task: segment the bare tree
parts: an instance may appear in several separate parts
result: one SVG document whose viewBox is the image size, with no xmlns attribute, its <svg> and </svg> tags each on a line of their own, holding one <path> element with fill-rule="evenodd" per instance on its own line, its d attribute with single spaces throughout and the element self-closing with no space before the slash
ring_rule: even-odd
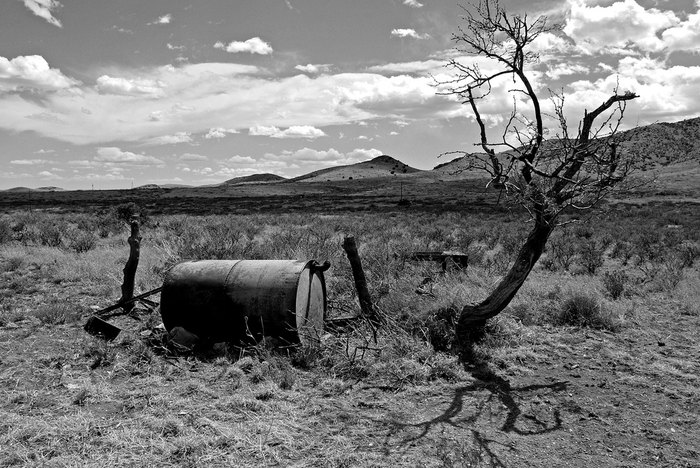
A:
<svg viewBox="0 0 700 468">
<path fill-rule="evenodd" d="M 484 72 L 477 62 L 465 63 L 457 59 L 450 60 L 449 66 L 456 71 L 454 80 L 441 83 L 447 94 L 455 95 L 471 107 L 480 131 L 480 145 L 484 153 L 461 152 L 471 160 L 472 166 L 485 170 L 490 176 L 489 185 L 503 192 L 518 202 L 529 212 L 533 225 L 512 266 L 488 297 L 479 303 L 465 306 L 460 313 L 456 330 L 458 341 L 466 345 L 481 335 L 486 320 L 499 314 L 510 302 L 524 282 L 540 257 L 561 213 L 567 209 L 585 210 L 591 207 L 614 187 L 627 178 L 634 166 L 632 153 L 620 144 L 618 129 L 623 118 L 627 101 L 639 97 L 631 91 L 619 92 L 616 88 L 608 98 L 592 111 L 585 111 L 574 136 L 570 132 L 564 112 L 564 95 L 547 90 L 546 98 L 552 103 L 550 113 L 545 113 L 529 68 L 539 62 L 539 56 L 533 49 L 533 42 L 544 33 L 557 34 L 561 26 L 549 24 L 547 18 L 542 16 L 532 20 L 526 15 L 508 14 L 496 0 L 483 0 L 478 3 L 464 7 L 466 24 L 453 37 L 459 51 L 470 56 L 486 58 L 499 65 L 494 71 Z M 513 106 L 497 140 L 490 139 L 482 110 L 485 103 L 496 96 L 492 92 L 504 79 L 509 80 Z"/>
</svg>

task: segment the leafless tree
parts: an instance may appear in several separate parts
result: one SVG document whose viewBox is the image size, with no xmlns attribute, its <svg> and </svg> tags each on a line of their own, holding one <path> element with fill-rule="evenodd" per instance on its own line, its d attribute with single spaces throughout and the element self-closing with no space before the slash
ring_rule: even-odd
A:
<svg viewBox="0 0 700 468">
<path fill-rule="evenodd" d="M 532 227 L 511 268 L 485 300 L 479 303 L 465 306 L 461 311 L 456 329 L 458 341 L 465 345 L 479 336 L 487 319 L 495 316 L 505 309 L 524 282 L 543 252 L 548 238 L 557 225 L 560 214 L 567 209 L 585 210 L 591 207 L 611 190 L 627 178 L 634 166 L 633 153 L 620 144 L 619 128 L 624 115 L 627 102 L 639 97 L 631 91 L 619 92 L 616 88 L 608 98 L 592 111 L 585 111 L 574 134 L 570 131 L 564 111 L 564 94 L 547 90 L 546 98 L 552 105 L 549 114 L 542 109 L 543 100 L 533 81 L 532 67 L 539 63 L 539 56 L 533 49 L 533 42 L 545 33 L 557 34 L 561 28 L 542 16 L 533 20 L 524 14 L 509 14 L 494 0 L 484 0 L 464 7 L 464 25 L 453 37 L 461 54 L 489 59 L 500 66 L 495 71 L 484 72 L 476 60 L 454 59 L 447 64 L 455 71 L 455 79 L 441 83 L 445 93 L 457 96 L 464 104 L 470 106 L 480 131 L 480 145 L 484 153 L 464 153 L 474 166 L 488 172 L 491 187 L 502 191 L 525 208 L 531 217 Z M 491 93 L 502 80 L 509 80 L 513 107 L 496 140 L 489 138 L 483 106 L 496 95 Z"/>
</svg>

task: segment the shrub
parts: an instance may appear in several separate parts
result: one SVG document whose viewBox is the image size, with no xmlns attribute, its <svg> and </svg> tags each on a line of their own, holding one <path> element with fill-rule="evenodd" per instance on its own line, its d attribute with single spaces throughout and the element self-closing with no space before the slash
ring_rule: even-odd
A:
<svg viewBox="0 0 700 468">
<path fill-rule="evenodd" d="M 422 324 L 423 332 L 427 340 L 433 347 L 435 351 L 450 351 L 454 343 L 455 336 L 454 332 L 459 312 L 457 308 L 451 307 L 440 308 L 428 316 Z"/>
<path fill-rule="evenodd" d="M 610 272 L 606 272 L 603 277 L 603 284 L 606 290 L 612 299 L 616 299 L 620 298 L 623 293 L 625 289 L 628 278 L 626 274 L 623 270 L 615 270 Z"/>
<path fill-rule="evenodd" d="M 684 274 L 683 270 L 684 266 L 684 259 L 675 254 L 672 254 L 664 260 L 660 268 L 661 275 L 659 278 L 661 287 L 665 290 L 669 291 L 675 289 L 683 278 Z"/>
<path fill-rule="evenodd" d="M 619 329 L 619 323 L 602 305 L 596 298 L 586 294 L 578 292 L 572 295 L 562 303 L 561 308 L 555 313 L 554 320 L 557 325 L 568 325 L 598 329 L 605 329 L 613 331 Z"/>
<path fill-rule="evenodd" d="M 90 251 L 96 246 L 97 240 L 96 236 L 91 232 L 86 232 L 75 229 L 68 232 L 68 247 L 78 253 L 84 253 Z"/>
<path fill-rule="evenodd" d="M 48 220 L 41 222 L 38 226 L 38 239 L 41 245 L 52 247 L 60 247 L 62 243 L 62 234 L 65 229 L 65 225 L 56 223 Z"/>
<path fill-rule="evenodd" d="M 548 242 L 548 246 L 553 260 L 558 266 L 566 271 L 568 271 L 573 260 L 576 254 L 575 240 L 570 231 L 564 229 L 560 234 L 554 233 Z"/>
<path fill-rule="evenodd" d="M 4 219 L 0 219 L 0 244 L 10 242 L 13 238 L 13 234 L 11 226 L 8 220 Z"/>
<path fill-rule="evenodd" d="M 580 257 L 581 264 L 589 274 L 593 275 L 603 264 L 604 243 L 593 238 L 586 238 L 586 240 L 581 243 L 578 248 Z"/>
<path fill-rule="evenodd" d="M 77 320 L 81 314 L 81 307 L 77 307 L 73 304 L 55 300 L 49 303 L 40 306 L 31 313 L 43 323 L 43 324 L 56 325 L 73 322 Z"/>
<path fill-rule="evenodd" d="M 700 245 L 697 243 L 689 240 L 685 240 L 678 244 L 675 249 L 679 259 L 680 259 L 683 266 L 689 268 L 693 266 L 698 257 L 700 257 Z M 1 232 L 0 235 L 1 238 Z"/>
</svg>

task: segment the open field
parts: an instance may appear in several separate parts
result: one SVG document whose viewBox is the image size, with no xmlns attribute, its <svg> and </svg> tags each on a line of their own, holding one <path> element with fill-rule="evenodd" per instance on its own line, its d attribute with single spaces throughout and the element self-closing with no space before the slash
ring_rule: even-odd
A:
<svg viewBox="0 0 700 468">
<path fill-rule="evenodd" d="M 0 234 L 0 466 L 583 466 L 700 466 L 700 248 L 700 215 L 696 204 L 664 201 L 664 196 L 605 206 L 596 218 L 567 225 L 555 233 L 544 256 L 507 311 L 494 321 L 471 362 L 462 362 L 450 352 L 454 316 L 460 305 L 481 299 L 504 272 L 528 228 L 519 212 L 493 206 L 496 197 L 467 182 L 420 185 L 407 178 L 402 189 L 411 206 L 397 206 L 399 185 L 359 181 L 336 183 L 331 187 L 313 183 L 201 189 L 110 192 L 64 192 L 41 194 L 3 194 Z M 125 331 L 111 344 L 87 335 L 81 327 L 92 310 L 117 300 L 128 249 L 126 227 L 115 218 L 114 207 L 135 200 L 149 216 L 143 227 L 142 256 L 136 283 L 139 292 L 160 286 L 165 271 L 180 260 L 203 258 L 290 258 L 330 260 L 333 266 L 327 275 L 331 317 L 357 311 L 350 270 L 340 245 L 345 234 L 356 236 L 373 296 L 387 322 L 375 335 L 364 322 L 325 334 L 321 347 L 274 349 L 270 342 L 246 350 L 223 344 L 190 355 L 176 355 L 164 348 L 159 314 L 143 309 L 138 320 L 124 317 L 115 320 Z M 404 255 L 416 250 L 450 250 L 469 253 L 469 268 L 442 273 L 438 264 L 407 261 Z"/>
</svg>

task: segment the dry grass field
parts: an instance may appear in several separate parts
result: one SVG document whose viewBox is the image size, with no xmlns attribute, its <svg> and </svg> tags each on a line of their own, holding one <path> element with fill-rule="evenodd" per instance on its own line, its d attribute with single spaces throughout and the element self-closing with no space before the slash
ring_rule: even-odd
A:
<svg viewBox="0 0 700 468">
<path fill-rule="evenodd" d="M 228 466 L 409 467 L 636 466 L 700 467 L 700 217 L 695 203 L 646 202 L 606 205 L 592 219 L 570 224 L 554 233 L 546 253 L 508 309 L 493 321 L 471 361 L 462 363 L 451 351 L 454 318 L 460 305 L 481 299 L 504 272 L 528 228 L 518 212 L 494 208 L 494 197 L 450 183 L 403 187 L 412 206 L 397 206 L 397 184 L 340 183 L 325 191 L 310 182 L 276 195 L 270 184 L 257 194 L 255 186 L 227 188 L 225 194 L 194 195 L 186 190 L 34 194 L 26 205 L 27 194 L 3 194 L 0 227 L 0 466 Z M 93 311 L 119 299 L 123 265 L 128 255 L 126 226 L 116 218 L 116 205 L 135 200 L 149 216 L 142 228 L 142 254 L 136 280 L 137 292 L 159 287 L 169 266 L 186 259 L 242 258 L 315 259 L 333 262 L 327 275 L 330 317 L 355 313 L 358 309 L 349 265 L 340 246 L 345 234 L 356 236 L 372 294 L 386 322 L 376 333 L 361 320 L 341 329 L 329 329 L 318 347 L 277 348 L 270 341 L 246 349 L 223 343 L 191 353 L 177 354 L 164 341 L 158 312 L 141 308 L 136 316 L 113 319 L 124 331 L 111 343 L 85 334 L 83 324 Z M 435 263 L 409 261 L 404 256 L 415 250 L 459 250 L 469 254 L 469 268 L 444 271 Z"/>
</svg>

